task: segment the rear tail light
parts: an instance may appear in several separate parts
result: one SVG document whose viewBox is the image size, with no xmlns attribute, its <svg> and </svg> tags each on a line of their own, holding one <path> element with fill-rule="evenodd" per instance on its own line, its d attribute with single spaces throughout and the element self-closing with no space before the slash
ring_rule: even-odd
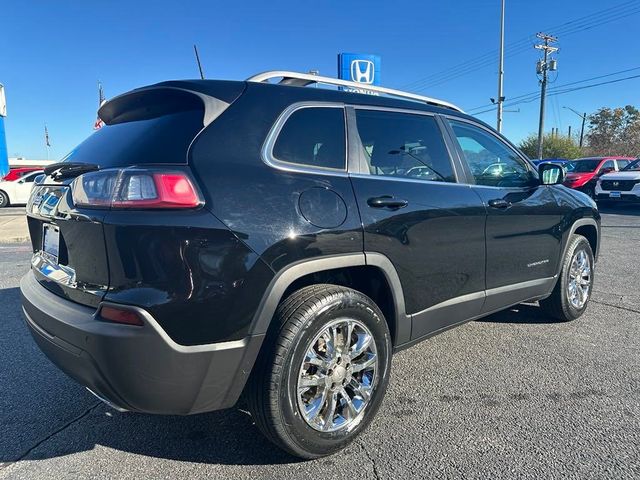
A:
<svg viewBox="0 0 640 480">
<path fill-rule="evenodd" d="M 102 306 L 99 315 L 102 319 L 117 323 L 138 326 L 143 326 L 143 322 L 140 316 L 133 310 L 111 306 Z"/>
<path fill-rule="evenodd" d="M 150 169 L 127 168 L 105 170 L 83 174 L 76 178 L 71 185 L 73 201 L 76 206 L 99 208 L 158 208 L 162 209 L 185 208 L 194 208 L 204 204 L 193 182 L 185 172 Z"/>
</svg>

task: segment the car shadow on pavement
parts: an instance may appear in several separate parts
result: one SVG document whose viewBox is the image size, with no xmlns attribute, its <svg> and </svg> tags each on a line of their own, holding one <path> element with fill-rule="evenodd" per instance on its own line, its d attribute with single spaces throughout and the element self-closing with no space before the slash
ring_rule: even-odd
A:
<svg viewBox="0 0 640 480">
<path fill-rule="evenodd" d="M 507 309 L 477 320 L 480 322 L 500 323 L 521 324 L 545 324 L 558 323 L 558 320 L 553 318 L 548 315 L 539 307 L 537 303 L 532 303 L 530 304 L 522 304 L 516 305 Z"/>
<path fill-rule="evenodd" d="M 298 459 L 286 454 L 267 441 L 256 428 L 249 414 L 238 408 L 190 416 L 163 416 L 116 412 L 100 402 L 82 387 L 51 364 L 35 344 L 22 318 L 19 288 L 0 288 L 0 423 L 4 434 L 0 438 L 0 466 L 25 459 L 44 459 L 58 457 L 105 447 L 151 457 L 207 464 L 250 465 L 297 463 Z"/>
</svg>

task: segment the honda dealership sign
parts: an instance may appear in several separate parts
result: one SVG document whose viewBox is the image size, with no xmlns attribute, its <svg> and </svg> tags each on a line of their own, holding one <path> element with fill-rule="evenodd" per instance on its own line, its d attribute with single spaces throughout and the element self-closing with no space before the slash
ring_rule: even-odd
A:
<svg viewBox="0 0 640 480">
<path fill-rule="evenodd" d="M 380 56 L 367 54 L 341 53 L 338 56 L 338 78 L 359 83 L 364 87 L 361 89 L 354 89 L 361 93 L 374 93 L 366 89 L 366 85 L 380 85 L 380 79 L 381 61 Z M 345 90 L 351 90 L 347 87 L 344 87 Z"/>
</svg>

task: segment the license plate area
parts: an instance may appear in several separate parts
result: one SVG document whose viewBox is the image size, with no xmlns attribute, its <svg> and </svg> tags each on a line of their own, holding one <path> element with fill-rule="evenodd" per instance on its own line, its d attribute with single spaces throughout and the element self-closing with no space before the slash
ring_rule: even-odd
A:
<svg viewBox="0 0 640 480">
<path fill-rule="evenodd" d="M 609 193 L 609 197 L 612 198 L 620 198 L 621 196 L 621 192 L 617 191 L 613 191 Z"/>
<path fill-rule="evenodd" d="M 60 233 L 59 228 L 53 224 L 43 223 L 42 248 L 42 256 L 53 263 L 58 264 L 59 255 Z"/>
</svg>

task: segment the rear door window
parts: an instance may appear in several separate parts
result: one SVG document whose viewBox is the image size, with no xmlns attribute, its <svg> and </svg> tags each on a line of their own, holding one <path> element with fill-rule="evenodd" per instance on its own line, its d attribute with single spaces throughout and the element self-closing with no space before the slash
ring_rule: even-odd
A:
<svg viewBox="0 0 640 480">
<path fill-rule="evenodd" d="M 287 119 L 279 133 L 272 152 L 273 159 L 278 162 L 316 168 L 342 170 L 346 170 L 346 142 L 344 108 L 340 107 L 306 107 L 294 111 Z"/>
<path fill-rule="evenodd" d="M 356 109 L 356 116 L 358 132 L 360 137 L 364 155 L 370 174 L 415 179 L 429 181 L 456 182 L 454 170 L 440 129 L 434 117 L 429 115 L 410 114 L 397 112 Z"/>
</svg>

